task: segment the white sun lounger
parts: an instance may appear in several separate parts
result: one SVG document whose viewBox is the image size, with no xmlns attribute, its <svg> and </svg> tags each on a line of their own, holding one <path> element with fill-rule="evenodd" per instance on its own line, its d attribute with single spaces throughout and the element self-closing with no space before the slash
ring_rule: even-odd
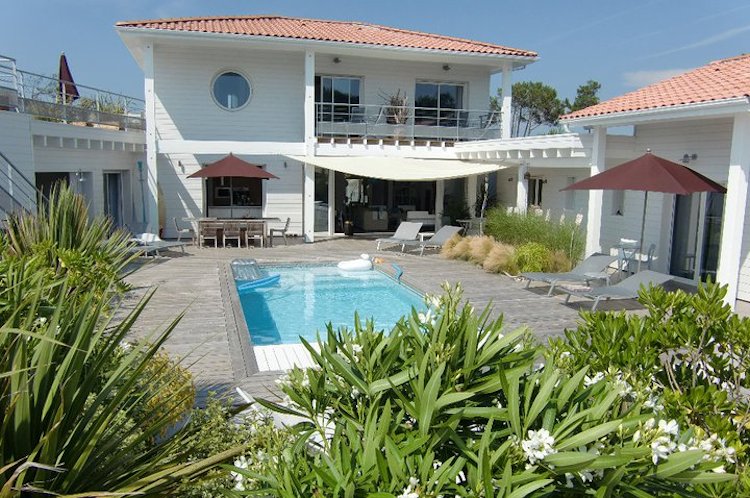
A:
<svg viewBox="0 0 750 498">
<path fill-rule="evenodd" d="M 404 247 L 416 248 L 420 248 L 420 255 L 423 255 L 426 248 L 435 248 L 439 249 L 450 239 L 455 235 L 459 233 L 463 230 L 463 227 L 449 226 L 443 226 L 431 237 L 429 239 L 422 241 L 416 240 L 405 242 L 402 246 L 402 252 Z"/>
<path fill-rule="evenodd" d="M 130 248 L 130 252 L 136 254 L 141 254 L 148 257 L 151 253 L 155 256 L 159 256 L 161 251 L 175 248 L 179 248 L 184 255 L 185 251 L 185 247 L 186 243 L 179 241 L 163 241 L 157 234 L 149 233 L 141 233 L 130 239 L 131 242 L 136 243 Z"/>
<path fill-rule="evenodd" d="M 401 222 L 394 234 L 390 237 L 376 239 L 377 245 L 376 250 L 380 250 L 382 244 L 394 244 L 401 245 L 402 251 L 403 251 L 406 243 L 412 241 L 416 241 L 418 235 L 423 223 L 419 222 Z"/>
<path fill-rule="evenodd" d="M 560 282 L 588 282 L 602 278 L 600 275 L 606 271 L 607 267 L 617 260 L 617 256 L 601 255 L 592 255 L 585 259 L 569 272 L 556 273 L 540 272 L 532 272 L 522 273 L 521 276 L 527 280 L 526 288 L 529 288 L 531 282 L 536 281 L 551 284 L 547 295 L 551 296 L 556 286 Z"/>
<path fill-rule="evenodd" d="M 641 287 L 655 286 L 663 284 L 668 281 L 672 280 L 673 276 L 660 273 L 649 270 L 645 270 L 634 274 L 616 284 L 609 286 L 597 287 L 584 291 L 579 291 L 562 288 L 558 288 L 567 294 L 565 303 L 568 303 L 571 296 L 583 297 L 594 300 L 591 310 L 594 311 L 601 300 L 620 299 L 633 299 L 637 298 Z"/>
</svg>

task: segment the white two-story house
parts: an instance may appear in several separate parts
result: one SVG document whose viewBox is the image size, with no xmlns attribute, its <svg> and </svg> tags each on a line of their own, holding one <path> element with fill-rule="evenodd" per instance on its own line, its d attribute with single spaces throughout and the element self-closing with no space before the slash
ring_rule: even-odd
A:
<svg viewBox="0 0 750 498">
<path fill-rule="evenodd" d="M 709 193 L 682 195 L 650 193 L 645 221 L 644 247 L 656 245 L 654 269 L 689 282 L 712 279 L 728 286 L 727 302 L 750 313 L 750 210 L 747 201 L 750 178 L 750 54 L 720 60 L 562 117 L 565 124 L 589 129 L 581 134 L 566 134 L 460 143 L 454 148 L 458 156 L 470 160 L 494 161 L 509 166 L 498 175 L 498 194 L 502 202 L 525 210 L 529 205 L 559 213 L 568 210 L 584 214 L 587 232 L 587 253 L 610 252 L 621 238 L 639 239 L 645 193 L 634 191 L 559 191 L 567 185 L 642 155 L 649 149 L 655 154 L 693 169 L 726 186 L 727 194 Z M 505 177 L 512 179 L 527 177 L 525 182 L 502 182 Z"/>
<path fill-rule="evenodd" d="M 290 231 L 312 241 L 316 234 L 340 233 L 344 214 L 363 231 L 390 231 L 402 219 L 420 219 L 427 226 L 441 224 L 445 206 L 452 201 L 476 203 L 477 177 L 501 169 L 501 164 L 458 160 L 454 148 L 457 143 L 510 137 L 511 72 L 537 60 L 534 52 L 468 40 L 362 23 L 266 16 L 163 19 L 117 23 L 116 30 L 144 72 L 147 159 L 150 224 L 159 223 L 170 237 L 173 217 L 258 217 L 291 219 Z M 270 180 L 238 179 L 204 179 L 187 177 L 202 167 L 231 153 L 262 167 L 279 178 Z M 501 111 L 491 112 L 489 104 L 491 75 L 502 73 L 503 102 Z"/>
</svg>

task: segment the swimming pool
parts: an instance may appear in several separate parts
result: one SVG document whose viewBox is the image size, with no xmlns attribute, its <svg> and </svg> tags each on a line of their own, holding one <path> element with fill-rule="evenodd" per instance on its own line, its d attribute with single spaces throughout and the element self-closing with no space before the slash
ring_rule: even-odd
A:
<svg viewBox="0 0 750 498">
<path fill-rule="evenodd" d="M 240 300 L 253 344 L 260 346 L 269 345 L 299 343 L 300 335 L 308 340 L 315 340 L 317 331 L 325 332 L 327 322 L 331 322 L 335 329 L 342 326 L 352 327 L 354 323 L 354 312 L 358 312 L 361 320 L 372 318 L 377 328 L 390 330 L 402 316 L 410 313 L 412 306 L 422 311 L 425 307 L 421 295 L 376 270 L 363 272 L 343 272 L 334 266 L 306 265 L 302 266 L 264 266 L 263 270 L 271 274 L 281 274 L 278 284 L 241 293 Z"/>
</svg>

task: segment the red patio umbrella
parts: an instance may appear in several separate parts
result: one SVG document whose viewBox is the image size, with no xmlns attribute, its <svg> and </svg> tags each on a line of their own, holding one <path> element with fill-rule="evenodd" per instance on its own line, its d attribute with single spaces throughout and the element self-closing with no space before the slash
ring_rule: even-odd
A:
<svg viewBox="0 0 750 498">
<path fill-rule="evenodd" d="M 207 165 L 199 171 L 188 176 L 188 178 L 205 178 L 230 177 L 230 192 L 232 192 L 232 177 L 239 177 L 263 179 L 278 179 L 278 177 L 266 171 L 257 165 L 250 163 L 239 158 L 231 153 L 222 159 Z M 230 217 L 233 213 L 233 199 L 230 197 Z"/>
<path fill-rule="evenodd" d="M 58 91 L 62 102 L 65 103 L 71 102 L 79 98 L 79 94 L 68 65 L 67 59 L 63 51 L 60 56 L 59 63 L 59 69 L 58 74 L 59 86 Z"/>
<path fill-rule="evenodd" d="M 637 158 L 614 167 L 591 177 L 572 184 L 561 190 L 627 190 L 644 191 L 644 204 L 638 252 L 642 254 L 645 225 L 645 218 L 649 192 L 656 192 L 686 195 L 699 192 L 715 192 L 726 193 L 726 188 L 703 175 L 685 166 L 654 155 L 649 149 L 646 154 Z"/>
</svg>

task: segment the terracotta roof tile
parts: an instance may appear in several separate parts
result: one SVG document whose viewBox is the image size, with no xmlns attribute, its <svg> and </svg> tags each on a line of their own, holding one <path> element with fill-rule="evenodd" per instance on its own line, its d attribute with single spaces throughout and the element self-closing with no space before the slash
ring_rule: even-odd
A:
<svg viewBox="0 0 750 498">
<path fill-rule="evenodd" d="M 750 53 L 739 56 L 720 60 L 640 89 L 563 116 L 563 120 L 575 119 L 636 111 L 671 107 L 680 105 L 693 104 L 750 96 Z"/>
<path fill-rule="evenodd" d="M 178 31 L 260 36 L 336 42 L 369 45 L 437 50 L 457 52 L 526 57 L 537 57 L 536 52 L 459 38 L 400 29 L 360 22 L 322 20 L 274 16 L 237 16 L 229 17 L 179 18 L 117 22 L 116 26 L 123 27 Z"/>
</svg>

